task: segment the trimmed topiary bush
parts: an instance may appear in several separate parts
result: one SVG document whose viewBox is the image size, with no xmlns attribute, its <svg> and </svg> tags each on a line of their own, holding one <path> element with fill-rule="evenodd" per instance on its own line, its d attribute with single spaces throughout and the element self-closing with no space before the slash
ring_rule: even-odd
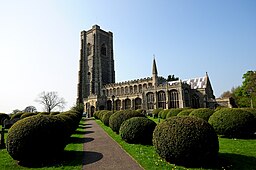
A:
<svg viewBox="0 0 256 170">
<path fill-rule="evenodd" d="M 50 113 L 48 112 L 40 112 L 37 114 L 44 115 L 50 115 Z"/>
<path fill-rule="evenodd" d="M 158 118 L 158 116 L 159 112 L 163 110 L 164 109 L 158 108 L 156 109 L 154 109 L 152 113 L 153 117 L 154 118 Z"/>
<path fill-rule="evenodd" d="M 102 118 L 102 123 L 103 121 L 104 125 L 109 126 L 109 119 L 110 117 L 113 113 L 113 111 L 109 111 L 105 113 Z"/>
<path fill-rule="evenodd" d="M 122 123 L 126 120 L 133 117 L 145 117 L 145 115 L 139 113 L 133 110 L 121 110 L 123 111 L 118 111 L 111 115 L 109 119 L 109 126 L 114 132 L 119 133 L 119 130 Z"/>
<path fill-rule="evenodd" d="M 120 135 L 122 138 L 124 140 L 129 143 L 144 144 L 152 144 L 152 138 L 153 132 L 155 128 L 156 124 L 155 122 L 145 117 L 133 117 L 123 122 L 120 128 Z"/>
<path fill-rule="evenodd" d="M 177 116 L 187 116 L 195 109 L 186 109 L 182 110 L 181 112 L 179 112 Z"/>
<path fill-rule="evenodd" d="M 251 113 L 241 109 L 230 108 L 226 108 L 220 110 L 216 112 L 209 118 L 209 122 L 213 127 L 217 133 L 217 134 L 222 135 L 225 137 L 236 138 L 246 138 L 250 136 L 254 133 L 254 127 L 255 119 L 253 115 Z"/>
<path fill-rule="evenodd" d="M 11 117 L 11 120 L 18 118 L 20 118 L 24 112 L 19 112 L 15 114 L 14 113 Z"/>
<path fill-rule="evenodd" d="M 50 115 L 56 115 L 60 114 L 60 112 L 51 112 Z"/>
<path fill-rule="evenodd" d="M 0 113 L 0 125 L 3 125 L 3 123 L 5 119 L 9 120 L 10 119 L 9 115 L 4 113 Z"/>
<path fill-rule="evenodd" d="M 219 146 L 218 142 L 218 138 L 214 130 L 211 125 L 202 119 L 195 117 L 191 117 L 187 116 L 179 117 L 178 116 L 169 118 L 162 122 L 157 125 L 153 133 L 153 144 L 158 154 L 167 161 L 178 165 L 189 166 L 209 166 L 214 165 L 217 161 Z"/>
<path fill-rule="evenodd" d="M 189 115 L 189 116 L 193 116 L 201 118 L 205 120 L 206 121 L 208 121 L 209 117 L 214 113 L 214 110 L 207 108 L 198 108 L 200 109 L 196 109 L 192 111 Z"/>
<path fill-rule="evenodd" d="M 101 110 L 99 111 L 94 112 L 93 116 L 94 116 L 95 119 L 99 119 L 99 117 L 98 117 Z"/>
<path fill-rule="evenodd" d="M 7 150 L 11 157 L 15 160 L 25 163 L 31 163 L 48 161 L 57 157 L 61 154 L 65 147 L 67 142 L 67 137 L 65 133 L 65 124 L 57 117 L 53 116 L 37 115 L 38 116 L 33 116 L 22 119 L 14 124 L 9 130 L 6 144 Z"/>
<path fill-rule="evenodd" d="M 27 112 L 25 113 L 23 113 L 20 118 L 22 119 L 28 117 L 37 115 L 37 113 Z"/>
<path fill-rule="evenodd" d="M 166 119 L 167 114 L 170 112 L 170 109 L 165 109 L 167 110 L 163 110 L 159 112 L 159 117 L 163 119 Z"/>
<path fill-rule="evenodd" d="M 176 116 L 182 111 L 188 108 L 176 108 L 174 109 L 170 109 L 167 115 L 166 114 L 166 118 L 167 118 L 171 117 Z"/>
</svg>

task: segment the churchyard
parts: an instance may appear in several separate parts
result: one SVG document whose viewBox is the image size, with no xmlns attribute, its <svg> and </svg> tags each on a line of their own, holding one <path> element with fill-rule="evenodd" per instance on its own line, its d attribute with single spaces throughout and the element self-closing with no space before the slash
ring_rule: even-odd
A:
<svg viewBox="0 0 256 170">
<path fill-rule="evenodd" d="M 189 109 L 172 109 L 166 110 L 158 109 L 154 110 L 152 114 L 146 115 L 142 110 L 130 111 L 132 110 L 120 111 L 98 111 L 94 113 L 95 120 L 104 130 L 115 141 L 145 169 L 255 169 L 256 165 L 256 158 L 255 119 L 255 109 L 233 109 L 219 108 L 215 110 L 205 109 Z M 67 112 L 49 115 L 38 114 L 27 117 L 20 120 L 9 129 L 5 129 L 5 147 L 0 148 L 0 169 L 82 169 L 86 155 L 83 149 L 83 144 L 91 141 L 86 141 L 86 128 L 85 130 L 86 119 L 79 114 L 75 114 L 71 111 Z M 44 137 L 36 141 L 37 135 L 29 130 L 20 137 L 16 135 L 21 131 L 32 128 L 37 127 L 37 132 Z M 45 135 L 43 130 L 37 126 L 41 121 L 46 122 L 51 122 L 51 126 L 47 125 L 42 129 L 51 129 L 52 133 Z M 39 122 L 28 127 L 28 122 L 33 122 Z M 18 145 L 28 146 L 28 142 L 30 147 L 25 147 L 26 151 Z M 29 138 L 24 137 L 26 133 L 31 134 Z M 65 133 L 58 128 L 66 128 Z M 27 139 L 32 139 L 34 143 L 29 143 Z M 13 145 L 17 138 L 19 142 Z M 58 148 L 52 153 L 53 148 Z M 34 148 L 39 148 L 36 152 Z M 62 140 L 56 140 L 57 137 Z"/>
</svg>

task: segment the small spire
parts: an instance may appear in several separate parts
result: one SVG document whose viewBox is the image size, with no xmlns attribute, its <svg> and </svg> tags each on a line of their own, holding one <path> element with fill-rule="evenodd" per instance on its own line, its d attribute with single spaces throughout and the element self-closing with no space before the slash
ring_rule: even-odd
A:
<svg viewBox="0 0 256 170">
<path fill-rule="evenodd" d="M 152 73 L 153 75 L 157 75 L 158 73 L 157 72 L 157 68 L 155 59 L 155 55 L 152 56 L 154 56 L 153 61 Z"/>
<path fill-rule="evenodd" d="M 206 73 L 206 77 L 209 77 L 207 71 Z"/>
</svg>

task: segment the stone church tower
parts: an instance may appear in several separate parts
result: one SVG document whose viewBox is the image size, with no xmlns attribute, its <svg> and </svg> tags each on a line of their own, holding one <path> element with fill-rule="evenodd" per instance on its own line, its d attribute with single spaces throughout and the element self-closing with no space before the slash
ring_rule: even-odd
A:
<svg viewBox="0 0 256 170">
<path fill-rule="evenodd" d="M 77 103 L 83 103 L 84 99 L 88 98 L 90 96 L 101 96 L 102 91 L 101 90 L 104 85 L 112 83 L 115 83 L 115 72 L 114 68 L 113 49 L 113 36 L 112 32 L 107 32 L 101 29 L 98 25 L 94 25 L 90 30 L 81 32 L 81 40 L 80 59 L 78 81 L 78 94 Z"/>
</svg>

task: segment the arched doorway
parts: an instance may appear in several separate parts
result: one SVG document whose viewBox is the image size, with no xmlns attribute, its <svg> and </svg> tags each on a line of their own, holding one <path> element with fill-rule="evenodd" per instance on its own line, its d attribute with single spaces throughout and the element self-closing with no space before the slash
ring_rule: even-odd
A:
<svg viewBox="0 0 256 170">
<path fill-rule="evenodd" d="M 91 106 L 91 116 L 92 118 L 95 111 L 95 107 L 93 106 Z"/>
</svg>

